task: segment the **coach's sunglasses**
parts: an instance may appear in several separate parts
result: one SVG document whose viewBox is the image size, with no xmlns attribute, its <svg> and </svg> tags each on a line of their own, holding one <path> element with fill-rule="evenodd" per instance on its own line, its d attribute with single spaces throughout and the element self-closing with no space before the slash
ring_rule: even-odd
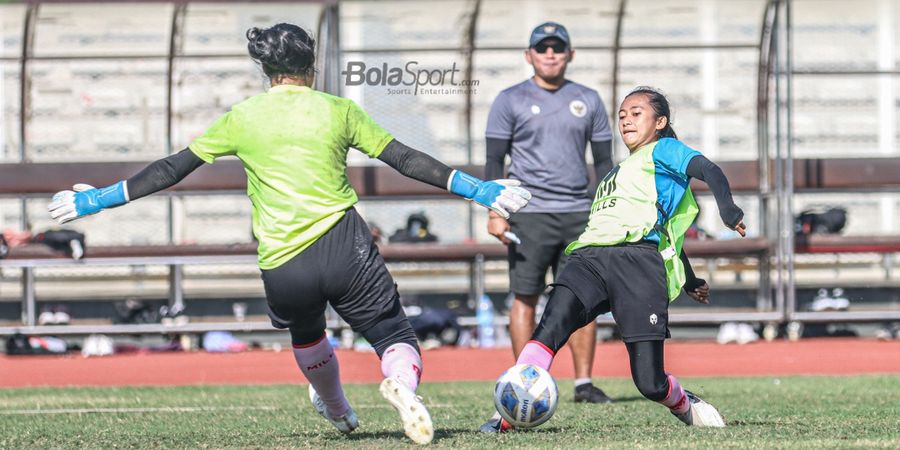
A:
<svg viewBox="0 0 900 450">
<path fill-rule="evenodd" d="M 532 47 L 537 53 L 542 54 L 546 52 L 548 48 L 552 48 L 555 53 L 562 53 L 567 52 L 568 48 L 566 44 L 561 42 L 557 42 L 549 43 L 541 42 Z"/>
</svg>

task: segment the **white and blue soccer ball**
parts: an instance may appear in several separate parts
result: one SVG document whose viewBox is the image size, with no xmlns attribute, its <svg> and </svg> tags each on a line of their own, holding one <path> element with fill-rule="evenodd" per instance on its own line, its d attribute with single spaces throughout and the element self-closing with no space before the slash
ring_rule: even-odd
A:
<svg viewBox="0 0 900 450">
<path fill-rule="evenodd" d="M 508 369 L 496 381 L 494 392 L 494 400 L 495 406 L 500 415 L 516 428 L 526 428 L 535 427 L 549 420 L 555 412 L 558 402 L 558 390 L 556 382 L 546 370 L 537 366 L 528 364 L 519 364 Z"/>
</svg>

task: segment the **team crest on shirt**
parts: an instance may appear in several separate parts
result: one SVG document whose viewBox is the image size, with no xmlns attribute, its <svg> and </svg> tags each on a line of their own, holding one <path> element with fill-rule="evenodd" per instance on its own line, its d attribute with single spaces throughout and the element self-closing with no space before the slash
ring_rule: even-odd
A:
<svg viewBox="0 0 900 450">
<path fill-rule="evenodd" d="M 657 324 L 658 320 L 658 318 L 656 314 L 651 314 L 649 317 L 650 324 L 653 325 Z"/>
<path fill-rule="evenodd" d="M 541 108 L 537 105 L 532 104 L 531 109 L 532 114 L 536 115 L 540 113 L 541 112 Z"/>
<path fill-rule="evenodd" d="M 587 107 L 583 101 L 579 100 L 573 100 L 569 105 L 570 112 L 576 117 L 581 118 L 585 116 L 587 112 Z"/>
</svg>

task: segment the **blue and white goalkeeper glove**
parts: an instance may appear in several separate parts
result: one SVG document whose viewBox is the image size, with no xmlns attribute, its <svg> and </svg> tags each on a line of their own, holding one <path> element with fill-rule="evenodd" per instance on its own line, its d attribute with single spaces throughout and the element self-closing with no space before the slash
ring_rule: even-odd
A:
<svg viewBox="0 0 900 450">
<path fill-rule="evenodd" d="M 517 180 L 505 179 L 490 181 L 484 181 L 455 169 L 451 174 L 448 183 L 448 191 L 486 207 L 505 218 L 509 218 L 510 214 L 516 212 L 526 205 L 531 198 L 531 193 L 525 189 L 520 187 L 521 182 Z"/>
<path fill-rule="evenodd" d="M 73 186 L 73 190 L 66 190 L 58 192 L 54 195 L 51 202 L 48 206 L 48 210 L 52 218 L 62 224 L 89 215 L 94 214 L 104 209 L 118 206 L 129 202 L 126 181 L 121 181 L 113 185 L 98 189 L 86 184 L 77 184 Z"/>
</svg>

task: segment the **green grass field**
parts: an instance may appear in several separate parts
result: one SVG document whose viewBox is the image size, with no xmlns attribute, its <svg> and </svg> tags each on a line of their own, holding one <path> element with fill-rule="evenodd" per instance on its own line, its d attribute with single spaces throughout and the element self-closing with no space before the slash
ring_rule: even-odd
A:
<svg viewBox="0 0 900 450">
<path fill-rule="evenodd" d="M 552 420 L 535 430 L 498 435 L 483 435 L 474 431 L 491 413 L 491 383 L 471 382 L 425 384 L 420 390 L 430 408 L 436 427 L 434 447 L 459 449 L 470 448 L 900 448 L 900 375 L 889 376 L 684 379 L 683 384 L 720 408 L 729 425 L 726 429 L 701 429 L 685 427 L 660 406 L 642 399 L 628 379 L 603 380 L 602 387 L 621 401 L 612 405 L 584 405 L 571 402 L 572 381 L 561 381 L 561 405 Z M 0 390 L 0 449 L 67 448 L 340 448 L 391 449 L 413 446 L 401 432 L 395 413 L 377 394 L 377 385 L 349 385 L 346 393 L 360 416 L 361 427 L 350 436 L 342 436 L 314 412 L 306 396 L 306 385 L 131 388 L 57 388 Z"/>
</svg>

